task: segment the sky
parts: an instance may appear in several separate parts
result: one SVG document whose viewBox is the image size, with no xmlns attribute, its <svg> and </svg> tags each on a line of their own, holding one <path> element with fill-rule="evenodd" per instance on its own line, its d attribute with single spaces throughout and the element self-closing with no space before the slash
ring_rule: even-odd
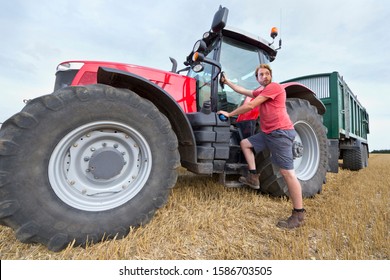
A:
<svg viewBox="0 0 390 280">
<path fill-rule="evenodd" d="M 0 124 L 24 107 L 23 99 L 28 99 L 51 93 L 54 86 L 56 66 L 63 61 L 77 59 L 122 62 L 167 70 L 171 69 L 170 56 L 175 58 L 181 66 L 196 41 L 210 28 L 214 14 L 220 5 L 229 8 L 227 25 L 238 28 L 270 40 L 269 34 L 271 27 L 278 26 L 283 43 L 282 47 L 272 65 L 274 81 L 278 82 L 299 76 L 337 71 L 342 75 L 352 91 L 367 110 L 370 117 L 370 132 L 368 140 L 370 150 L 390 149 L 390 94 L 389 90 L 390 70 L 390 39 L 388 29 L 390 25 L 390 2 L 386 0 L 329 0 L 325 1 L 301 0 L 290 1 L 236 0 L 166 0 L 162 1 L 148 0 L 139 1 L 131 0 L 14 0 L 10 1 L 0 0 Z"/>
</svg>

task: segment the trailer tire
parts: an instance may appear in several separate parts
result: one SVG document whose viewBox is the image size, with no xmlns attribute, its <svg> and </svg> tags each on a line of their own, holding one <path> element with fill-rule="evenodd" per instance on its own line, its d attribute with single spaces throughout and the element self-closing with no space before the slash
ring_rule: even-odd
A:
<svg viewBox="0 0 390 280">
<path fill-rule="evenodd" d="M 322 116 L 317 113 L 317 109 L 305 100 L 294 98 L 289 98 L 286 102 L 287 111 L 297 133 L 296 141 L 302 144 L 303 150 L 301 157 L 294 159 L 294 169 L 302 187 L 302 193 L 303 197 L 312 197 L 321 192 L 323 183 L 325 182 L 328 162 L 328 149 L 326 133 L 326 129 L 322 122 Z M 257 170 L 260 174 L 260 191 L 266 194 L 277 197 L 284 196 L 289 196 L 289 191 L 284 179 L 280 173 L 279 168 L 271 163 L 271 156 L 270 151 L 266 150 L 256 155 L 256 160 Z"/>
<path fill-rule="evenodd" d="M 364 168 L 368 166 L 368 154 L 366 146 L 364 144 L 360 144 L 359 147 L 352 149 L 345 149 L 343 152 L 343 168 L 346 169 L 353 171 L 357 171 Z"/>
<path fill-rule="evenodd" d="M 177 169 L 180 165 L 177 139 L 167 118 L 149 101 L 126 89 L 118 89 L 104 85 L 92 85 L 83 87 L 69 87 L 58 91 L 54 94 L 39 97 L 29 102 L 22 111 L 6 121 L 0 131 L 0 223 L 14 229 L 18 239 L 25 243 L 42 243 L 52 251 L 60 251 L 73 242 L 74 246 L 98 242 L 104 239 L 121 238 L 127 235 L 131 227 L 143 225 L 149 221 L 157 209 L 166 203 L 171 188 L 175 185 L 177 178 Z"/>
</svg>

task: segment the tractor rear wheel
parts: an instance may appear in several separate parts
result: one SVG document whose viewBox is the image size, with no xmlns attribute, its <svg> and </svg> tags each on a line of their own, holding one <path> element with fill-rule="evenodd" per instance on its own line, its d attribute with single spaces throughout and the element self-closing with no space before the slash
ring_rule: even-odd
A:
<svg viewBox="0 0 390 280">
<path fill-rule="evenodd" d="M 294 124 L 297 135 L 294 142 L 293 151 L 295 157 L 294 162 L 294 166 L 295 172 L 301 184 L 303 197 L 311 197 L 321 192 L 323 183 L 324 183 L 328 164 L 328 150 L 326 130 L 322 122 L 322 118 L 317 112 L 316 108 L 311 105 L 307 100 L 291 98 L 286 101 L 287 110 L 291 120 Z M 274 196 L 282 196 L 289 195 L 287 186 L 279 170 L 279 168 L 271 163 L 271 153 L 267 150 L 257 154 L 256 161 L 257 169 L 260 174 L 260 190 L 264 193 Z"/>
<path fill-rule="evenodd" d="M 128 234 L 130 227 L 145 224 L 150 220 L 156 210 L 166 203 L 171 188 L 176 184 L 179 161 L 178 142 L 168 120 L 152 103 L 129 90 L 113 88 L 105 85 L 93 85 L 84 87 L 69 87 L 58 91 L 54 94 L 40 97 L 29 102 L 22 111 L 5 122 L 0 132 L 0 222 L 14 229 L 19 240 L 26 243 L 36 242 L 44 244 L 52 251 L 62 250 L 71 242 L 81 246 L 107 238 L 121 238 Z"/>
</svg>

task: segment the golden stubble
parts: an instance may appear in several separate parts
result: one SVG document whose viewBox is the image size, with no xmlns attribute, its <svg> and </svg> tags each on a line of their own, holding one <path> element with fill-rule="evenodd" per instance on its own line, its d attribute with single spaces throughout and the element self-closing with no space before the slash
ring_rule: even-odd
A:
<svg viewBox="0 0 390 280">
<path fill-rule="evenodd" d="M 306 226 L 293 230 L 282 230 L 275 226 L 278 220 L 288 217 L 291 213 L 291 202 L 285 198 L 276 198 L 260 195 L 255 191 L 245 188 L 226 188 L 219 183 L 217 177 L 195 175 L 181 169 L 178 181 L 170 196 L 168 203 L 158 211 L 150 223 L 142 227 L 131 230 L 129 235 L 123 239 L 103 240 L 99 243 L 89 245 L 85 248 L 74 248 L 71 243 L 64 251 L 56 253 L 48 251 L 44 246 L 37 244 L 23 244 L 16 240 L 12 230 L 0 225 L 0 259 L 87 260 L 121 260 L 125 259 L 142 260 L 229 260 L 233 259 L 242 260 L 264 259 L 271 260 L 305 260 L 309 259 L 328 260 L 385 260 L 390 258 L 389 232 L 390 192 L 390 155 L 380 154 L 370 154 L 368 168 L 355 172 L 340 169 L 338 174 L 328 173 L 322 193 L 313 198 L 303 200 L 307 213 Z"/>
</svg>

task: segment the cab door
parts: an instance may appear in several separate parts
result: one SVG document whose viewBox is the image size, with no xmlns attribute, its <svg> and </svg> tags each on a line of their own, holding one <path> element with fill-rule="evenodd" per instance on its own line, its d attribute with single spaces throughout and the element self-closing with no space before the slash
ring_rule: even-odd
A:
<svg viewBox="0 0 390 280">
<path fill-rule="evenodd" d="M 259 84 L 256 79 L 255 72 L 256 67 L 261 63 L 268 63 L 268 61 L 259 49 L 255 47 L 238 41 L 228 37 L 223 37 L 222 43 L 220 49 L 219 56 L 219 60 L 223 70 L 228 78 L 234 83 L 248 89 L 255 89 L 259 87 Z M 218 83 L 216 92 L 217 110 L 222 110 L 230 112 L 234 110 L 241 105 L 242 105 L 246 97 L 234 91 L 230 87 L 225 84 L 223 88 Z"/>
</svg>

